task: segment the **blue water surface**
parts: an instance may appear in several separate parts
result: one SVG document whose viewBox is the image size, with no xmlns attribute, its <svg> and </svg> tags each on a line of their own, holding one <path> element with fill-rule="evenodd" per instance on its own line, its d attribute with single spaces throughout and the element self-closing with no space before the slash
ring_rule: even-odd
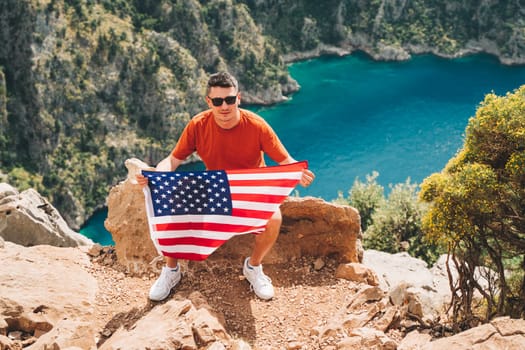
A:
<svg viewBox="0 0 525 350">
<path fill-rule="evenodd" d="M 450 60 L 428 55 L 415 57 L 409 61 L 399 62 L 376 62 L 361 53 L 340 58 L 328 57 L 296 63 L 290 66 L 289 71 L 301 86 L 301 90 L 285 103 L 269 107 L 252 108 L 270 123 L 294 158 L 309 161 L 310 167 L 317 175 L 316 181 L 308 190 L 298 187 L 300 196 L 312 195 L 331 200 L 337 197 L 339 190 L 346 196 L 356 177 L 365 182 L 367 173 L 379 172 L 378 182 L 388 191 L 388 185 L 404 182 L 409 177 L 413 183 L 420 183 L 432 173 L 441 171 L 448 161 L 462 147 L 465 127 L 486 95 L 492 92 L 503 95 L 525 83 L 525 67 L 503 66 L 493 56 L 479 55 Z"/>
<path fill-rule="evenodd" d="M 308 188 L 297 187 L 299 195 L 321 197 L 328 201 L 337 197 L 340 190 L 346 197 L 356 177 L 363 181 L 374 171 L 379 172 L 378 182 L 388 191 L 388 185 L 405 182 L 409 177 L 412 183 L 421 183 L 427 176 L 440 171 L 462 146 L 465 127 L 486 95 L 492 92 L 503 95 L 516 89 L 525 82 L 525 66 L 502 66 L 495 57 L 484 55 L 477 55 L 451 60 L 428 55 L 418 56 L 403 62 L 377 62 L 360 53 L 342 57 L 325 57 L 292 64 L 289 69 L 291 75 L 302 87 L 286 102 L 269 107 L 243 106 L 257 112 L 269 122 L 294 158 L 298 160 L 308 160 L 310 168 L 316 173 L 316 181 Z M 88 222 L 81 232 L 96 241 L 111 239 L 103 225 L 106 213 L 102 211 Z M 199 164 L 187 167 L 199 168 Z"/>
</svg>

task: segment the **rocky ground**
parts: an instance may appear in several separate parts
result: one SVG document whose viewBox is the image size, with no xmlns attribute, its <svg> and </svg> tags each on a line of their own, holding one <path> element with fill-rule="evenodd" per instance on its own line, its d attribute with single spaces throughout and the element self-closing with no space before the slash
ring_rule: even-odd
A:
<svg viewBox="0 0 525 350">
<path fill-rule="evenodd" d="M 327 349 L 341 339 L 324 338 L 322 345 L 316 335 L 316 328 L 324 326 L 340 307 L 344 307 L 355 293 L 356 283 L 335 277 L 336 261 L 327 258 L 323 261 L 310 258 L 303 258 L 290 264 L 270 265 L 265 266 L 265 273 L 271 277 L 275 288 L 276 296 L 270 301 L 259 300 L 249 288 L 249 284 L 242 275 L 242 261 L 218 261 L 190 262 L 183 265 L 183 280 L 168 298 L 196 300 L 200 298 L 219 314 L 229 334 L 233 337 L 243 339 L 255 349 Z M 148 301 L 148 291 L 157 276 L 153 275 L 145 277 L 127 277 L 113 262 L 95 258 L 91 273 L 97 278 L 99 285 L 95 312 L 101 336 L 99 346 L 120 326 L 128 327 L 159 303 Z"/>
<path fill-rule="evenodd" d="M 399 286 L 386 295 L 382 288 L 350 278 L 335 278 L 343 275 L 340 263 L 330 257 L 316 258 L 304 256 L 284 264 L 267 264 L 264 271 L 272 277 L 277 295 L 270 301 L 261 301 L 255 297 L 241 273 L 242 259 L 213 259 L 183 264 L 184 276 L 179 286 L 165 301 L 156 303 L 148 300 L 148 291 L 158 274 L 135 277 L 126 274 L 123 267 L 117 264 L 113 247 L 104 247 L 105 253 L 89 259 L 82 250 L 46 246 L 24 247 L 0 240 L 0 260 L 4 263 L 0 273 L 0 349 L 12 350 L 31 349 L 124 349 L 129 347 L 162 349 L 175 348 L 222 350 L 275 349 L 285 350 L 318 349 L 328 350 L 343 349 L 421 350 L 452 349 L 496 349 L 521 350 L 525 341 L 525 320 L 502 317 L 459 334 L 444 334 L 442 325 L 426 326 L 417 320 L 417 300 L 399 292 Z M 409 278 L 410 271 L 423 276 L 425 271 L 414 267 L 405 256 L 389 255 L 388 270 L 397 270 L 396 259 L 403 258 L 405 268 L 404 277 Z M 373 261 L 381 260 L 381 254 L 375 254 Z M 360 264 L 344 264 L 359 269 Z"/>
</svg>

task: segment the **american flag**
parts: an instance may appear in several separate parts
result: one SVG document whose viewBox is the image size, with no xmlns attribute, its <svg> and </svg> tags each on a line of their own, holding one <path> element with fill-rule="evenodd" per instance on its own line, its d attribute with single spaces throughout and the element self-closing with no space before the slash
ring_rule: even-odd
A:
<svg viewBox="0 0 525 350">
<path fill-rule="evenodd" d="M 240 234 L 263 232 L 270 218 L 302 178 L 302 169 L 307 168 L 307 161 L 285 165 L 237 170 L 217 170 L 186 172 L 170 172 L 142 171 L 143 175 L 148 178 L 148 186 L 144 188 L 147 215 L 152 239 L 157 249 L 162 255 L 176 258 L 192 260 L 203 260 L 230 238 Z"/>
</svg>

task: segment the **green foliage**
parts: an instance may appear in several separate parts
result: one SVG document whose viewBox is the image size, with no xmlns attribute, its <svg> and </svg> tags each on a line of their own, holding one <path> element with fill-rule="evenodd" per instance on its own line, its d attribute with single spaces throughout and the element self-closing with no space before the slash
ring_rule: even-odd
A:
<svg viewBox="0 0 525 350">
<path fill-rule="evenodd" d="M 417 205 L 417 199 L 416 195 L 417 185 L 411 184 L 408 179 L 404 184 L 398 184 L 393 186 L 386 202 L 372 214 L 372 225 L 366 230 L 365 237 L 365 247 L 376 249 L 392 253 L 398 252 L 402 241 L 408 242 L 411 237 L 419 234 L 419 221 L 420 211 Z"/>
<path fill-rule="evenodd" d="M 7 102 L 8 104 L 7 92 L 5 82 L 4 67 L 0 65 L 0 167 L 2 166 L 3 160 L 8 158 L 8 135 L 10 135 L 6 132 L 7 126 Z"/>
<path fill-rule="evenodd" d="M 32 188 L 41 193 L 45 193 L 45 189 L 43 185 L 41 176 L 35 174 L 26 170 L 26 169 L 19 167 L 15 167 L 8 172 L 7 181 L 14 187 L 21 191 Z"/>
<path fill-rule="evenodd" d="M 426 205 L 418 201 L 418 185 L 410 183 L 409 178 L 405 183 L 397 184 L 392 187 L 387 199 L 382 206 L 378 207 L 373 213 L 371 219 L 372 223 L 364 234 L 364 247 L 368 249 L 375 249 L 392 253 L 396 253 L 401 251 L 406 250 L 413 256 L 423 259 L 429 264 L 434 263 L 442 252 L 437 245 L 431 244 L 425 239 L 421 227 L 421 219 L 426 210 Z"/>
<path fill-rule="evenodd" d="M 384 188 L 377 183 L 378 172 L 366 176 L 366 184 L 356 179 L 346 199 L 341 192 L 335 202 L 352 206 L 360 212 L 363 235 L 363 244 L 366 249 L 374 249 L 391 253 L 395 253 L 406 250 L 413 256 L 424 260 L 429 264 L 434 263 L 443 251 L 438 245 L 428 242 L 421 231 L 421 219 L 426 210 L 426 205 L 418 200 L 418 185 L 410 183 L 409 178 L 405 183 L 393 185 L 387 199 L 384 195 Z"/>
<path fill-rule="evenodd" d="M 376 170 L 371 175 L 367 175 L 365 184 L 356 178 L 349 192 L 349 196 L 345 199 L 341 192 L 335 202 L 337 203 L 350 205 L 357 209 L 361 218 L 361 228 L 364 233 L 373 221 L 372 217 L 374 212 L 385 203 L 384 192 L 383 186 L 379 185 L 377 181 L 379 174 Z"/>
<path fill-rule="evenodd" d="M 498 295 L 483 294 L 487 302 L 486 319 L 503 314 L 520 317 L 524 317 L 525 298 L 523 273 L 516 273 L 506 276 L 511 271 L 520 271 L 509 264 L 516 264 L 516 260 L 523 262 L 525 258 L 525 154 L 525 85 L 517 90 L 502 97 L 491 94 L 487 95 L 467 126 L 464 146 L 455 158 L 451 159 L 444 170 L 427 178 L 422 184 L 421 199 L 430 203 L 430 208 L 423 220 L 423 227 L 429 238 L 436 242 L 447 244 L 451 253 L 460 258 L 459 264 L 471 266 L 483 265 L 492 268 L 499 276 L 491 289 L 500 291 Z M 461 300 L 456 315 L 459 319 L 468 321 L 475 316 L 471 304 Z M 472 282 L 462 287 L 462 297 L 471 295 L 474 288 L 478 288 L 471 269 L 459 269 L 465 271 L 463 279 Z"/>
<path fill-rule="evenodd" d="M 523 49 L 523 26 L 520 22 L 521 5 L 516 2 L 493 2 L 488 4 L 472 1 L 463 2 L 455 1 L 440 2 L 419 0 L 401 2 L 397 1 L 325 1 L 321 2 L 298 0 L 272 2 L 248 0 L 244 1 L 249 7 L 253 17 L 262 25 L 266 34 L 278 39 L 279 48 L 286 52 L 310 50 L 323 44 L 338 46 L 350 42 L 357 37 L 362 38 L 372 43 L 371 51 L 377 51 L 380 44 L 396 47 L 404 47 L 417 45 L 434 49 L 445 55 L 454 55 L 459 53 L 467 44 L 470 39 L 484 37 L 497 44 L 504 56 L 511 58 L 518 56 Z"/>
</svg>

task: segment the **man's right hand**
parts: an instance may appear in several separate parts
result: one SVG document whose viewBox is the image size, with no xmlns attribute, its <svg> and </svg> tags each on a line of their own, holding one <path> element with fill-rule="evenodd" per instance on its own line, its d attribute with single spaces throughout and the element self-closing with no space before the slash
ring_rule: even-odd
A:
<svg viewBox="0 0 525 350">
<path fill-rule="evenodd" d="M 147 185 L 148 183 L 148 178 L 146 177 L 140 173 L 135 175 L 136 183 L 141 186 L 143 187 Z"/>
<path fill-rule="evenodd" d="M 148 181 L 141 173 L 142 170 L 155 170 L 155 168 L 150 166 L 142 161 L 136 158 L 130 158 L 125 161 L 125 165 L 128 170 L 128 180 L 133 184 L 147 185 Z"/>
</svg>

